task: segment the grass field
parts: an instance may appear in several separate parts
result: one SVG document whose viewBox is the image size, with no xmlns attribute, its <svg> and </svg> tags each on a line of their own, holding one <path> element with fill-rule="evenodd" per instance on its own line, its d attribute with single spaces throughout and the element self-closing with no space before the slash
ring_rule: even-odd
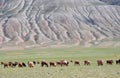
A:
<svg viewBox="0 0 120 78">
<path fill-rule="evenodd" d="M 101 59 L 105 61 L 105 60 L 110 59 L 117 60 L 115 59 L 120 59 L 120 48 L 89 48 L 75 47 L 72 47 L 68 48 L 42 48 L 40 49 L 38 48 L 15 51 L 0 51 L 0 61 L 4 61 L 6 62 L 11 61 L 26 62 L 35 60 L 36 61 L 46 60 L 47 62 L 52 61 L 58 61 L 64 59 L 69 60 L 67 61 L 74 60 L 79 60 L 81 64 L 80 66 L 74 66 L 74 64 L 72 63 L 67 67 L 59 67 L 61 66 L 53 67 L 42 67 L 39 65 L 37 65 L 33 68 L 25 67 L 27 68 L 8 68 L 4 69 L 2 65 L 0 65 L 0 78 L 120 78 L 120 65 L 116 65 L 115 62 L 113 65 L 109 65 L 105 64 L 102 66 L 97 66 L 96 60 Z M 84 60 L 89 60 L 91 61 L 91 65 L 89 66 L 84 66 L 83 63 Z"/>
</svg>

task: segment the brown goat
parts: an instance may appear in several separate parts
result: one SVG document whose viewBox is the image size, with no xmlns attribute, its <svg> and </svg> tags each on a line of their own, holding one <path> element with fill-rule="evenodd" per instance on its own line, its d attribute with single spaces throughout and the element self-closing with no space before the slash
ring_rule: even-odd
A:
<svg viewBox="0 0 120 78">
<path fill-rule="evenodd" d="M 54 62 L 50 62 L 50 64 L 49 62 L 50 66 L 56 67 L 56 63 Z"/>
<path fill-rule="evenodd" d="M 74 65 L 80 65 L 80 62 L 78 61 L 74 61 Z"/>
<path fill-rule="evenodd" d="M 84 65 L 90 65 L 90 61 L 85 60 L 84 63 Z"/>
<path fill-rule="evenodd" d="M 28 62 L 28 66 L 31 68 L 35 66 L 33 62 Z"/>
<path fill-rule="evenodd" d="M 102 66 L 103 65 L 103 61 L 101 60 L 97 60 L 97 62 L 98 66 Z"/>
</svg>

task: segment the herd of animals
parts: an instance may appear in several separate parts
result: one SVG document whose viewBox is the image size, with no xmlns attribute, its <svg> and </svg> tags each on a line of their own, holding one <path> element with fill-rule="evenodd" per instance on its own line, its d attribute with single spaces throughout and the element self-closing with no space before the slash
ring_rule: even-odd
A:
<svg viewBox="0 0 120 78">
<path fill-rule="evenodd" d="M 80 65 L 80 62 L 79 61 L 75 61 L 69 60 L 71 61 L 62 60 L 55 62 L 49 62 L 49 63 L 44 60 L 45 61 L 38 62 L 40 61 L 32 61 L 27 63 L 21 62 L 1 62 L 1 65 L 5 68 L 12 67 L 13 68 L 18 67 L 22 68 L 23 67 L 30 67 L 31 68 L 38 64 L 40 64 L 43 68 L 44 66 L 47 67 L 52 67 L 53 66 L 54 67 L 59 66 L 63 67 L 61 66 L 69 66 L 70 63 L 73 63 L 75 65 Z M 97 60 L 97 65 L 99 66 L 103 66 L 103 65 L 105 62 L 102 61 L 104 60 Z M 106 64 L 112 65 L 114 62 L 113 60 L 107 60 L 106 59 Z M 85 60 L 84 63 L 84 65 L 91 65 L 91 62 L 87 60 Z M 116 60 L 115 59 L 116 64 L 120 65 L 120 59 Z"/>
</svg>

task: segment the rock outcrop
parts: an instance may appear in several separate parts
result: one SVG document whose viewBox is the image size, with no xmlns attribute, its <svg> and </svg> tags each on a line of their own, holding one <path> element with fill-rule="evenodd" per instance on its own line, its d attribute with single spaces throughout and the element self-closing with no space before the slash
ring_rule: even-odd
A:
<svg viewBox="0 0 120 78">
<path fill-rule="evenodd" d="M 117 37 L 120 38 L 120 6 L 116 5 L 109 5 L 106 3 L 99 0 L 0 0 L 0 43 L 1 47 L 8 46 L 27 46 L 38 45 L 42 46 L 55 45 L 78 45 L 99 44 L 101 40 Z"/>
<path fill-rule="evenodd" d="M 113 5 L 120 5 L 120 0 L 99 0 L 102 1 L 108 4 Z"/>
</svg>

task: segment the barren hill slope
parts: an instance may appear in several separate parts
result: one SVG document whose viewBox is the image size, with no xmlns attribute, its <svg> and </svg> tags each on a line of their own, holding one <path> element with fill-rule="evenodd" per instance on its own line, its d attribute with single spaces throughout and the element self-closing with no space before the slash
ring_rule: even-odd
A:
<svg viewBox="0 0 120 78">
<path fill-rule="evenodd" d="M 120 39 L 120 6 L 116 5 L 108 5 L 107 3 L 97 0 L 0 0 L 0 45 L 3 46 L 25 45 L 52 45 L 57 45 L 68 44 L 72 45 L 74 44 L 79 45 L 84 44 L 88 45 L 89 44 L 93 44 L 107 38 L 107 39 L 116 37 Z"/>
</svg>

